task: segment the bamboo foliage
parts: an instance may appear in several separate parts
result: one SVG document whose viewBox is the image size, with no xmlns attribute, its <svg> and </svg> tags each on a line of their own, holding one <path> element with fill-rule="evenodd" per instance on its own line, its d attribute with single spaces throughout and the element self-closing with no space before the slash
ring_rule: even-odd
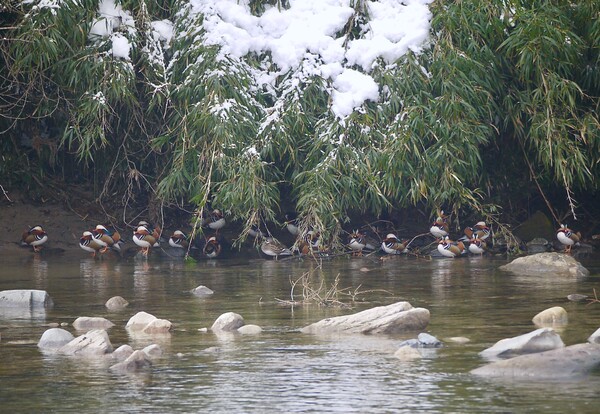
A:
<svg viewBox="0 0 600 414">
<path fill-rule="evenodd" d="M 415 205 L 432 211 L 444 204 L 452 211 L 471 210 L 484 215 L 496 211 L 513 181 L 520 191 L 531 178 L 547 189 L 564 189 L 566 205 L 575 212 L 574 191 L 597 191 L 600 170 L 599 109 L 600 81 L 600 6 L 594 1 L 433 1 L 430 39 L 419 53 L 409 52 L 392 65 L 380 58 L 369 73 L 379 85 L 380 101 L 363 103 L 345 118 L 336 117 L 331 107 L 332 81 L 311 71 L 315 56 L 307 56 L 300 66 L 278 74 L 274 81 L 260 86 L 253 75 L 259 70 L 278 70 L 269 52 L 250 53 L 237 60 L 223 53 L 219 46 L 204 44 L 203 16 L 195 13 L 189 1 L 117 1 L 127 19 L 111 36 L 90 36 L 91 27 L 100 17 L 96 0 L 65 0 L 57 3 L 36 1 L 13 7 L 0 50 L 3 63 L 0 87 L 3 131 L 22 124 L 25 118 L 48 118 L 62 130 L 54 139 L 56 146 L 109 177 L 102 194 L 131 188 L 134 180 L 145 183 L 139 188 L 161 203 L 192 204 L 200 216 L 207 205 L 224 210 L 248 230 L 252 225 L 278 222 L 284 207 L 296 209 L 305 230 L 311 227 L 334 240 L 353 214 L 381 215 Z M 363 36 L 371 18 L 369 1 L 348 1 L 354 12 L 335 36 L 345 44 Z M 289 8 L 288 1 L 264 0 L 243 3 L 258 16 L 270 7 Z M 112 36 L 123 36 L 131 47 L 129 60 L 115 55 Z M 153 25 L 164 18 L 173 24 L 173 38 L 168 42 Z"/>
</svg>

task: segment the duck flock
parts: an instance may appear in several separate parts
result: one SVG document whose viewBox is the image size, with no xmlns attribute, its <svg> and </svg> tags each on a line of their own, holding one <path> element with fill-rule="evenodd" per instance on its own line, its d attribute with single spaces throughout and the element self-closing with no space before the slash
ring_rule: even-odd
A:
<svg viewBox="0 0 600 414">
<path fill-rule="evenodd" d="M 437 244 L 437 251 L 441 257 L 455 258 L 470 255 L 483 255 L 492 248 L 492 231 L 484 221 L 480 221 L 464 229 L 464 234 L 455 240 L 450 239 L 449 217 L 441 210 L 427 233 L 435 239 L 433 243 Z M 266 257 L 273 258 L 314 255 L 325 256 L 332 255 L 321 241 L 318 232 L 311 230 L 302 235 L 295 218 L 286 215 L 286 228 L 295 239 L 293 246 L 288 247 L 272 236 L 267 235 L 256 226 L 252 226 L 248 234 L 257 241 L 261 251 Z M 217 258 L 223 250 L 223 244 L 219 232 L 226 224 L 226 219 L 220 210 L 215 209 L 203 220 L 202 225 L 207 231 L 200 241 L 191 238 L 181 230 L 174 230 L 167 242 L 169 247 L 189 254 L 192 250 L 199 251 L 207 258 Z M 348 249 L 344 252 L 359 256 L 366 252 L 380 251 L 386 255 L 399 255 L 411 252 L 411 240 L 398 238 L 395 233 L 389 233 L 379 242 L 370 239 L 365 231 L 355 230 L 350 232 L 344 246 Z M 108 251 L 121 252 L 124 241 L 117 230 L 111 230 L 99 223 L 95 228 L 83 232 L 79 240 L 80 248 L 96 257 L 100 257 Z M 140 220 L 133 233 L 131 239 L 144 257 L 148 256 L 153 248 L 160 247 L 163 242 L 161 228 Z M 22 234 L 21 246 L 29 246 L 37 253 L 48 240 L 48 235 L 41 225 L 35 225 Z M 573 246 L 579 245 L 581 234 L 572 230 L 562 223 L 556 233 L 557 240 L 565 247 L 565 252 L 570 253 Z M 207 235 L 208 231 L 214 234 Z"/>
</svg>

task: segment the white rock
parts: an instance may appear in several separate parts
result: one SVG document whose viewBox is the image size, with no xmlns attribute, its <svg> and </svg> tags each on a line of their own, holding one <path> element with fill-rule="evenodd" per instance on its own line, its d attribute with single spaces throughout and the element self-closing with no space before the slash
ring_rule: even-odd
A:
<svg viewBox="0 0 600 414">
<path fill-rule="evenodd" d="M 119 361 L 123 361 L 127 359 L 134 351 L 132 347 L 127 344 L 123 344 L 125 345 L 122 345 L 116 349 L 114 351 L 111 355 L 116 359 Z"/>
<path fill-rule="evenodd" d="M 154 334 L 160 334 L 167 333 L 172 329 L 172 324 L 170 321 L 163 319 L 154 319 L 143 328 L 141 332 L 145 334 L 153 335 Z"/>
<path fill-rule="evenodd" d="M 471 339 L 464 337 L 451 337 L 446 339 L 449 342 L 453 342 L 459 344 L 465 344 L 471 341 L 469 340 Z"/>
<path fill-rule="evenodd" d="M 559 335 L 552 328 L 541 328 L 526 334 L 511 338 L 502 339 L 491 347 L 482 351 L 479 355 L 487 359 L 506 358 L 521 354 L 541 352 L 558 348 L 561 348 L 565 346 Z"/>
<path fill-rule="evenodd" d="M 159 357 L 162 356 L 162 350 L 159 345 L 155 344 L 151 344 L 151 345 L 146 346 L 142 351 L 146 354 L 149 359 L 154 359 Z"/>
<path fill-rule="evenodd" d="M 262 332 L 262 328 L 257 325 L 249 324 L 240 327 L 236 330 L 241 334 L 248 335 L 256 335 L 261 333 Z"/>
<path fill-rule="evenodd" d="M 145 312 L 139 312 L 131 317 L 126 325 L 126 329 L 133 331 L 141 331 L 149 324 L 157 318 L 155 316 Z"/>
<path fill-rule="evenodd" d="M 146 354 L 142 351 L 138 350 L 132 353 L 127 359 L 112 366 L 110 368 L 112 371 L 122 373 L 130 373 L 149 369 L 152 365 Z"/>
<path fill-rule="evenodd" d="M 120 296 L 115 296 L 111 298 L 104 304 L 106 308 L 112 311 L 117 311 L 125 309 L 129 304 L 129 302 Z"/>
<path fill-rule="evenodd" d="M 565 309 L 559 306 L 555 307 L 549 308 L 541 312 L 534 316 L 532 320 L 535 325 L 543 327 L 549 326 L 566 325 L 568 322 L 568 317 L 567 313 Z"/>
<path fill-rule="evenodd" d="M 199 297 L 205 297 L 210 296 L 214 294 L 214 291 L 207 287 L 202 285 L 200 285 L 191 291 L 193 294 Z"/>
<path fill-rule="evenodd" d="M 103 330 L 92 330 L 76 338 L 71 341 L 59 349 L 59 352 L 68 355 L 103 355 L 112 352 L 113 348 L 109 338 L 107 332 Z"/>
<path fill-rule="evenodd" d="M 46 291 L 40 290 L 19 290 L 8 290 L 0 291 L 0 307 L 24 307 L 32 309 L 33 308 L 50 308 L 54 305 L 53 301 Z"/>
<path fill-rule="evenodd" d="M 600 328 L 599 328 L 588 338 L 588 342 L 596 344 L 600 344 Z"/>
<path fill-rule="evenodd" d="M 494 362 L 470 371 L 471 373 L 480 376 L 490 377 L 521 378 L 525 380 L 537 379 L 544 380 L 570 379 L 583 376 L 600 367 L 600 345 L 596 344 L 584 343 L 533 354 L 519 356 L 506 360 Z"/>
<path fill-rule="evenodd" d="M 214 332 L 232 332 L 236 330 L 244 325 L 244 319 L 239 314 L 232 312 L 228 312 L 219 316 L 210 329 Z"/>
<path fill-rule="evenodd" d="M 414 348 L 410 346 L 401 346 L 394 354 L 394 356 L 399 359 L 404 361 L 408 361 L 422 358 L 422 356 L 418 349 Z"/>
<path fill-rule="evenodd" d="M 49 350 L 56 350 L 60 348 L 68 343 L 74 339 L 74 336 L 69 332 L 63 329 L 59 328 L 52 328 L 45 331 L 42 335 L 38 343 L 38 347 L 42 349 Z"/>
<path fill-rule="evenodd" d="M 553 253 L 540 253 L 517 258 L 511 262 L 500 267 L 500 269 L 515 273 L 531 275 L 542 275 L 546 277 L 558 276 L 574 278 L 581 278 L 589 275 L 589 271 L 570 255 L 555 252 Z"/>
<path fill-rule="evenodd" d="M 104 318 L 100 317 L 78 317 L 73 323 L 73 327 L 77 330 L 83 330 L 87 331 L 93 329 L 102 329 L 106 330 L 114 326 L 114 323 Z"/>
<path fill-rule="evenodd" d="M 407 302 L 398 302 L 393 304 L 374 308 L 350 315 L 328 318 L 312 324 L 300 330 L 304 333 L 343 333 L 384 334 L 391 334 L 423 331 L 428 325 L 430 318 L 430 314 L 428 310 L 424 308 L 414 308 Z"/>
</svg>

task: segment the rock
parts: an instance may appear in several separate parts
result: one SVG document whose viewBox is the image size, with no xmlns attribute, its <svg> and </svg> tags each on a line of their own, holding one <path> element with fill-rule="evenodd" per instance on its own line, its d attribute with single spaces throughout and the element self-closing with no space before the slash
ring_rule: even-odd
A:
<svg viewBox="0 0 600 414">
<path fill-rule="evenodd" d="M 588 341 L 589 343 L 600 344 L 600 328 L 598 328 L 588 339 Z"/>
<path fill-rule="evenodd" d="M 143 328 L 141 332 L 145 334 L 153 335 L 154 334 L 162 334 L 167 333 L 172 329 L 172 324 L 170 321 L 162 319 L 154 319 Z"/>
<path fill-rule="evenodd" d="M 582 376 L 600 367 L 600 345 L 596 344 L 584 343 L 538 353 L 518 356 L 511 359 L 494 362 L 472 370 L 471 374 L 488 377 L 506 377 L 513 378 L 550 380 L 574 378 Z"/>
<path fill-rule="evenodd" d="M 516 273 L 531 275 L 542 275 L 546 277 L 555 276 L 564 276 L 574 278 L 584 277 L 589 275 L 589 271 L 585 268 L 577 261 L 572 257 L 566 254 L 558 253 L 541 253 L 517 258 L 507 264 L 499 267 L 500 269 Z"/>
<path fill-rule="evenodd" d="M 446 339 L 449 342 L 453 342 L 459 344 L 465 344 L 471 341 L 469 340 L 471 339 L 464 337 L 451 337 Z"/>
<path fill-rule="evenodd" d="M 88 332 L 87 333 L 75 338 L 58 350 L 61 353 L 68 355 L 103 355 L 112 352 L 113 348 L 109 338 L 107 332 L 103 330 L 96 329 Z"/>
<path fill-rule="evenodd" d="M 430 315 L 429 310 L 422 308 L 414 308 L 407 302 L 398 302 L 390 305 L 377 307 L 354 314 L 324 319 L 301 329 L 302 333 L 352 333 L 375 334 L 391 334 L 411 332 L 417 332 L 425 329 L 429 323 Z"/>
<path fill-rule="evenodd" d="M 129 304 L 129 302 L 120 296 L 115 296 L 111 298 L 105 303 L 105 307 L 109 310 L 114 311 L 119 311 L 125 309 Z"/>
<path fill-rule="evenodd" d="M 206 297 L 210 296 L 214 294 L 214 291 L 205 286 L 201 285 L 192 290 L 191 293 L 199 297 Z"/>
<path fill-rule="evenodd" d="M 553 240 L 556 236 L 556 230 L 551 221 L 545 214 L 540 211 L 537 211 L 520 225 L 514 229 L 513 234 L 522 240 L 526 241 L 530 241 L 536 238 L 543 238 L 549 240 Z"/>
<path fill-rule="evenodd" d="M 568 322 L 568 316 L 566 311 L 564 308 L 557 306 L 545 310 L 541 312 L 534 316 L 532 320 L 534 324 L 541 327 L 550 326 L 555 326 L 566 325 Z"/>
<path fill-rule="evenodd" d="M 262 328 L 261 327 L 256 325 L 248 324 L 249 325 L 244 325 L 237 329 L 237 330 L 240 334 L 249 335 L 256 335 L 261 333 L 262 332 Z"/>
<path fill-rule="evenodd" d="M 566 297 L 570 301 L 579 302 L 587 300 L 589 297 L 588 295 L 580 294 L 570 294 Z"/>
<path fill-rule="evenodd" d="M 131 373 L 149 369 L 152 365 L 146 354 L 142 351 L 138 350 L 132 353 L 127 359 L 114 365 L 110 367 L 110 370 L 121 373 Z"/>
<path fill-rule="evenodd" d="M 45 331 L 40 339 L 38 343 L 38 347 L 44 350 L 56 350 L 60 348 L 68 343 L 74 339 L 74 336 L 69 332 L 63 329 L 59 328 L 52 328 Z"/>
<path fill-rule="evenodd" d="M 399 359 L 404 361 L 408 361 L 422 358 L 421 354 L 417 349 L 410 346 L 401 346 L 394 354 L 394 356 Z"/>
<path fill-rule="evenodd" d="M 142 351 L 146 354 L 149 359 L 155 359 L 161 357 L 163 352 L 159 345 L 155 344 L 151 344 L 151 345 L 146 346 Z"/>
<path fill-rule="evenodd" d="M 245 324 L 243 318 L 238 314 L 232 312 L 228 312 L 219 316 L 210 329 L 214 332 L 231 332 L 236 331 Z"/>
<path fill-rule="evenodd" d="M 540 352 L 564 347 L 564 343 L 558 334 L 552 328 L 541 328 L 526 334 L 511 338 L 503 339 L 499 341 L 491 347 L 486 349 L 478 354 L 486 359 L 509 358 L 518 355 L 523 354 Z"/>
<path fill-rule="evenodd" d="M 438 348 L 443 347 L 443 343 L 433 336 L 429 334 L 425 333 L 420 333 L 416 339 L 412 339 L 401 342 L 399 346 L 402 347 L 408 346 L 414 348 Z"/>
<path fill-rule="evenodd" d="M 30 309 L 39 308 L 47 309 L 48 308 L 52 308 L 54 304 L 53 301 L 46 291 L 40 290 L 5 290 L 0 292 L 0 307 L 21 307 Z"/>
<path fill-rule="evenodd" d="M 83 331 L 83 330 L 87 331 L 93 329 L 102 329 L 106 330 L 115 325 L 107 319 L 100 317 L 78 317 L 73 323 L 73 327 L 77 330 Z"/>
<path fill-rule="evenodd" d="M 111 354 L 115 359 L 119 361 L 123 361 L 127 359 L 134 351 L 132 347 L 128 344 L 124 344 L 119 347 Z"/>
<path fill-rule="evenodd" d="M 137 331 L 141 331 L 149 324 L 154 320 L 157 319 L 155 316 L 145 312 L 139 312 L 130 318 L 126 325 L 126 329 L 134 332 Z"/>
</svg>

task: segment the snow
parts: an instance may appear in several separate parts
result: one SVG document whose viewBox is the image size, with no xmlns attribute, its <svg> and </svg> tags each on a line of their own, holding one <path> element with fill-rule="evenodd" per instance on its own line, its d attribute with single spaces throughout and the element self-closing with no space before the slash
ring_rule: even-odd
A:
<svg viewBox="0 0 600 414">
<path fill-rule="evenodd" d="M 271 7 L 260 16 L 251 15 L 248 0 L 190 0 L 192 14 L 203 14 L 204 44 L 220 46 L 221 58 L 230 57 L 239 59 L 250 53 L 269 53 L 276 67 L 269 69 L 274 73 L 256 73 L 256 82 L 273 82 L 278 76 L 301 69 L 303 76 L 316 75 L 330 80 L 333 86 L 331 110 L 342 120 L 366 102 L 379 100 L 378 85 L 368 73 L 382 61 L 385 65 L 391 65 L 409 50 L 419 51 L 428 38 L 431 14 L 427 5 L 433 0 L 396 0 L 364 1 L 370 19 L 361 29 L 361 38 L 347 41 L 344 28 L 355 12 L 351 5 L 356 2 L 349 0 L 291 0 L 289 9 Z M 355 70 L 358 66 L 362 73 Z"/>
<path fill-rule="evenodd" d="M 128 39 L 119 33 L 113 34 L 111 39 L 112 41 L 112 55 L 118 58 L 122 58 L 126 60 L 130 60 L 130 45 Z"/>
</svg>

